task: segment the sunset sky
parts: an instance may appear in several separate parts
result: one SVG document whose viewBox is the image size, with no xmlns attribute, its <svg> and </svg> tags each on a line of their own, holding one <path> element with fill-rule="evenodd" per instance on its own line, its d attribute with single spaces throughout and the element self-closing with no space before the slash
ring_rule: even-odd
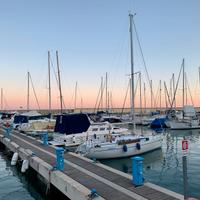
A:
<svg viewBox="0 0 200 200">
<path fill-rule="evenodd" d="M 183 57 L 185 60 L 185 67 L 193 101 L 196 106 L 200 105 L 199 99 L 200 95 L 199 76 L 198 68 L 200 64 L 200 0 L 97 0 L 19 0 L 15 1 L 11 0 L 4 1 L 0 0 L 0 70 L 0 88 L 3 88 L 4 100 L 3 105 L 4 109 L 13 109 L 26 108 L 27 96 L 27 72 L 30 72 L 39 103 L 41 108 L 48 108 L 48 77 L 47 52 L 50 51 L 53 65 L 51 69 L 52 89 L 52 108 L 59 108 L 59 92 L 56 80 L 57 73 L 55 53 L 58 49 L 59 56 L 63 96 L 66 108 L 74 108 L 74 94 L 76 81 L 78 82 L 77 107 L 81 107 L 81 98 L 84 107 L 94 107 L 96 102 L 102 76 L 105 78 L 106 71 L 108 74 L 108 89 L 112 96 L 112 106 L 117 107 L 122 107 L 128 85 L 130 70 L 129 19 L 129 12 L 136 13 L 134 17 L 148 72 L 153 83 L 154 97 L 158 91 L 159 80 L 162 80 L 162 105 L 165 105 L 163 85 L 163 81 L 166 81 L 168 87 L 173 72 L 177 80 Z M 142 88 L 145 81 L 147 89 L 146 94 L 147 106 L 150 106 L 150 100 L 149 89 L 144 66 L 134 32 L 134 53 L 135 71 L 142 71 Z M 181 78 L 177 94 L 177 104 L 181 106 L 182 80 Z M 37 108 L 32 87 L 30 93 L 30 108 Z M 130 99 L 128 95 L 125 106 L 129 106 Z M 190 95 L 188 90 L 188 104 L 191 104 Z M 135 106 L 139 105 L 138 92 Z"/>
</svg>

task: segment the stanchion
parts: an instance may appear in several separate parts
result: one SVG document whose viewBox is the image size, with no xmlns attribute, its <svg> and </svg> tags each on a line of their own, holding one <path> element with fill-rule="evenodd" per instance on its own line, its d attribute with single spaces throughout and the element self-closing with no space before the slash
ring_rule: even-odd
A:
<svg viewBox="0 0 200 200">
<path fill-rule="evenodd" d="M 132 182 L 135 186 L 139 186 L 143 185 L 144 181 L 143 174 L 143 162 L 144 158 L 137 156 L 138 157 L 133 157 L 131 158 L 132 162 Z"/>
<path fill-rule="evenodd" d="M 48 132 L 44 132 L 42 135 L 43 145 L 48 145 Z"/>
<path fill-rule="evenodd" d="M 56 156 L 57 154 L 56 163 L 56 169 L 59 170 L 63 171 L 64 169 L 64 149 L 61 147 L 57 147 L 56 150 Z"/>
</svg>

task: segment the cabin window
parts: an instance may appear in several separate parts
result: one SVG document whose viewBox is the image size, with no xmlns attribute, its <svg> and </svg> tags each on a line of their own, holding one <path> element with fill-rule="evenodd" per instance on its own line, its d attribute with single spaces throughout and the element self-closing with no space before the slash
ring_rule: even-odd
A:
<svg viewBox="0 0 200 200">
<path fill-rule="evenodd" d="M 100 131 L 104 131 L 106 129 L 104 128 L 100 128 Z"/>
<path fill-rule="evenodd" d="M 111 127 L 108 127 L 107 130 L 111 130 Z"/>
<path fill-rule="evenodd" d="M 93 128 L 92 131 L 98 131 L 98 128 Z"/>
</svg>

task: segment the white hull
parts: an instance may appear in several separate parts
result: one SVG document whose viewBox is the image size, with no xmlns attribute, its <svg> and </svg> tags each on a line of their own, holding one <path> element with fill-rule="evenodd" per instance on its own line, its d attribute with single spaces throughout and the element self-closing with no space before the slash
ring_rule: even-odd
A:
<svg viewBox="0 0 200 200">
<path fill-rule="evenodd" d="M 170 121 L 168 122 L 170 129 L 175 130 L 185 130 L 196 129 L 200 129 L 200 127 L 198 121 L 195 120 L 195 122 L 194 120 L 192 124 L 192 122 L 176 121 Z"/>
<path fill-rule="evenodd" d="M 136 143 L 128 144 L 127 145 L 127 151 L 124 151 L 123 146 L 124 145 L 118 145 L 117 143 L 111 144 L 113 143 L 105 143 L 99 144 L 102 146 L 100 147 L 94 147 L 89 150 L 85 155 L 86 157 L 91 158 L 102 159 L 117 158 L 124 157 L 128 157 L 136 155 L 145 153 L 156 149 L 161 148 L 162 142 L 162 141 L 161 137 L 160 137 L 155 138 L 155 139 L 144 142 L 140 142 L 140 148 L 139 150 L 136 146 Z"/>
</svg>

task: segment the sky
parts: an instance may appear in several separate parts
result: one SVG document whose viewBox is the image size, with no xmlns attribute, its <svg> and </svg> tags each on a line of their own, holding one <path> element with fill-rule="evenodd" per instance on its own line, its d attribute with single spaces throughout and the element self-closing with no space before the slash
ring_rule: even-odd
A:
<svg viewBox="0 0 200 200">
<path fill-rule="evenodd" d="M 185 60 L 185 69 L 194 105 L 199 106 L 200 89 L 198 81 L 198 68 L 200 64 L 199 50 L 200 46 L 200 28 L 199 24 L 200 18 L 200 0 L 194 0 L 72 0 L 15 0 L 0 0 L 0 80 L 0 86 L 3 90 L 3 109 L 12 109 L 27 108 L 27 72 L 30 72 L 35 91 L 41 108 L 48 108 L 48 73 L 47 52 L 50 51 L 52 60 L 51 73 L 52 107 L 59 108 L 59 93 L 57 81 L 56 50 L 59 54 L 62 91 L 66 108 L 74 108 L 75 88 L 76 81 L 78 86 L 77 95 L 77 107 L 94 107 L 96 103 L 102 76 L 105 81 L 105 74 L 108 73 L 108 89 L 113 107 L 122 107 L 125 100 L 127 108 L 130 103 L 130 96 L 125 99 L 131 69 L 130 66 L 129 13 L 136 13 L 134 18 L 149 76 L 153 83 L 153 88 L 155 100 L 160 80 L 162 81 L 162 105 L 165 105 L 163 82 L 166 81 L 168 89 L 170 80 L 173 72 L 177 81 L 183 57 Z M 146 83 L 146 98 L 147 106 L 150 106 L 150 91 L 140 50 L 134 31 L 133 35 L 134 65 L 135 71 L 142 71 L 142 86 Z M 32 87 L 30 87 L 30 108 L 38 109 Z M 182 86 L 180 82 L 177 92 L 177 104 L 181 105 Z M 136 95 L 136 106 L 139 106 L 139 88 Z M 192 102 L 188 90 L 188 105 Z M 104 107 L 105 105 L 105 93 L 104 95 Z"/>
</svg>

